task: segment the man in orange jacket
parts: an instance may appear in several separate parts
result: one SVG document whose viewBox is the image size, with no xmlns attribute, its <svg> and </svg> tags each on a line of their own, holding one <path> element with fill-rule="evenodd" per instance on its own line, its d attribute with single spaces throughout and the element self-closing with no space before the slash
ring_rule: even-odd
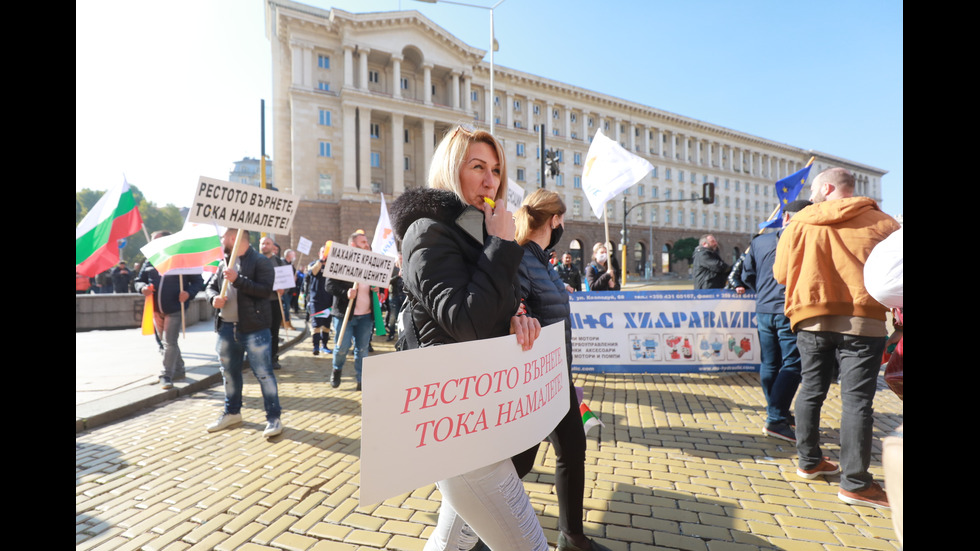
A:
<svg viewBox="0 0 980 551">
<path fill-rule="evenodd" d="M 802 380 L 796 401 L 795 412 L 799 476 L 808 479 L 841 473 L 839 498 L 848 503 L 889 509 L 887 495 L 869 472 L 872 441 L 872 405 L 876 390 L 880 361 L 887 337 L 886 309 L 865 290 L 863 272 L 864 264 L 874 246 L 900 227 L 897 221 L 881 211 L 873 199 L 854 196 L 854 175 L 842 168 L 831 168 L 819 174 L 811 184 L 813 205 L 803 210 L 792 219 L 779 240 L 773 272 L 777 282 L 786 285 L 785 312 L 797 337 L 802 364 Z M 821 454 L 819 428 L 820 411 L 828 392 L 839 354 L 842 408 L 840 433 L 840 466 L 830 462 Z"/>
</svg>

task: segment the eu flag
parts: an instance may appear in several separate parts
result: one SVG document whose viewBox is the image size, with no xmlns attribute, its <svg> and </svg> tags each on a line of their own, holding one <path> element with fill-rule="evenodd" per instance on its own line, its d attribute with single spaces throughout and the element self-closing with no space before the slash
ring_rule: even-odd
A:
<svg viewBox="0 0 980 551">
<path fill-rule="evenodd" d="M 802 169 L 792 174 L 777 181 L 775 185 L 776 193 L 779 203 L 779 212 L 773 219 L 760 223 L 759 226 L 760 230 L 768 228 L 778 228 L 782 227 L 782 216 L 784 207 L 796 199 L 805 183 L 811 169 L 811 165 L 807 165 Z"/>
</svg>

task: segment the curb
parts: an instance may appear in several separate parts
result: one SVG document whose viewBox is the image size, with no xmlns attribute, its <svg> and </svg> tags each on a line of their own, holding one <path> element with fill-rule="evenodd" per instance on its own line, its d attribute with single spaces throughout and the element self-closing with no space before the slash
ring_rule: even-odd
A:
<svg viewBox="0 0 980 551">
<path fill-rule="evenodd" d="M 157 380 L 156 376 L 148 379 L 146 385 L 88 403 L 76 406 L 76 434 L 119 420 L 156 405 L 211 388 L 222 381 L 220 365 L 214 364 L 189 370 L 185 380 L 175 382 L 173 388 L 166 390 L 161 389 L 154 384 Z M 309 334 L 308 324 L 298 335 L 280 346 L 280 352 L 288 350 L 305 339 Z"/>
</svg>

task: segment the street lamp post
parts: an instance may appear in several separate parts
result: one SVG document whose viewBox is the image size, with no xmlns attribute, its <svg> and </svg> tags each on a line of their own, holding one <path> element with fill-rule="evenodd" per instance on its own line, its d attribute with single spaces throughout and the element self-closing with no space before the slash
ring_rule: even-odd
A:
<svg viewBox="0 0 980 551">
<path fill-rule="evenodd" d="M 422 2 L 435 4 L 436 3 L 452 4 L 489 10 L 490 14 L 490 101 L 489 122 L 491 135 L 493 135 L 495 127 L 494 112 L 495 92 L 494 71 L 494 52 L 496 49 L 496 43 L 494 31 L 494 10 L 506 0 L 500 0 L 491 6 L 487 6 L 458 2 L 447 0 L 417 0 Z"/>
</svg>

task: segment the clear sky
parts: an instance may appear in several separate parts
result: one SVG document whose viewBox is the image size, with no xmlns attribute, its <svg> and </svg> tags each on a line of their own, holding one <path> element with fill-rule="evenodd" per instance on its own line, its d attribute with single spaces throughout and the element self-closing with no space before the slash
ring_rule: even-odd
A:
<svg viewBox="0 0 980 551">
<path fill-rule="evenodd" d="M 766 0 L 506 0 L 493 11 L 498 46 L 494 64 L 537 75 L 797 147 L 819 151 L 883 169 L 883 209 L 892 215 L 903 214 L 903 2 L 888 0 L 789 2 Z M 271 46 L 265 35 L 263 0 L 101 0 L 89 3 L 76 0 L 76 188 L 103 190 L 125 177 L 157 205 L 189 206 L 199 175 L 226 180 L 235 160 L 261 156 L 261 100 L 266 100 L 266 154 L 272 156 Z M 489 10 L 447 4 L 435 5 L 412 0 L 310 0 L 305 4 L 354 12 L 416 10 L 472 47 L 489 48 Z M 490 6 L 498 0 L 468 0 L 470 4 Z"/>
</svg>

